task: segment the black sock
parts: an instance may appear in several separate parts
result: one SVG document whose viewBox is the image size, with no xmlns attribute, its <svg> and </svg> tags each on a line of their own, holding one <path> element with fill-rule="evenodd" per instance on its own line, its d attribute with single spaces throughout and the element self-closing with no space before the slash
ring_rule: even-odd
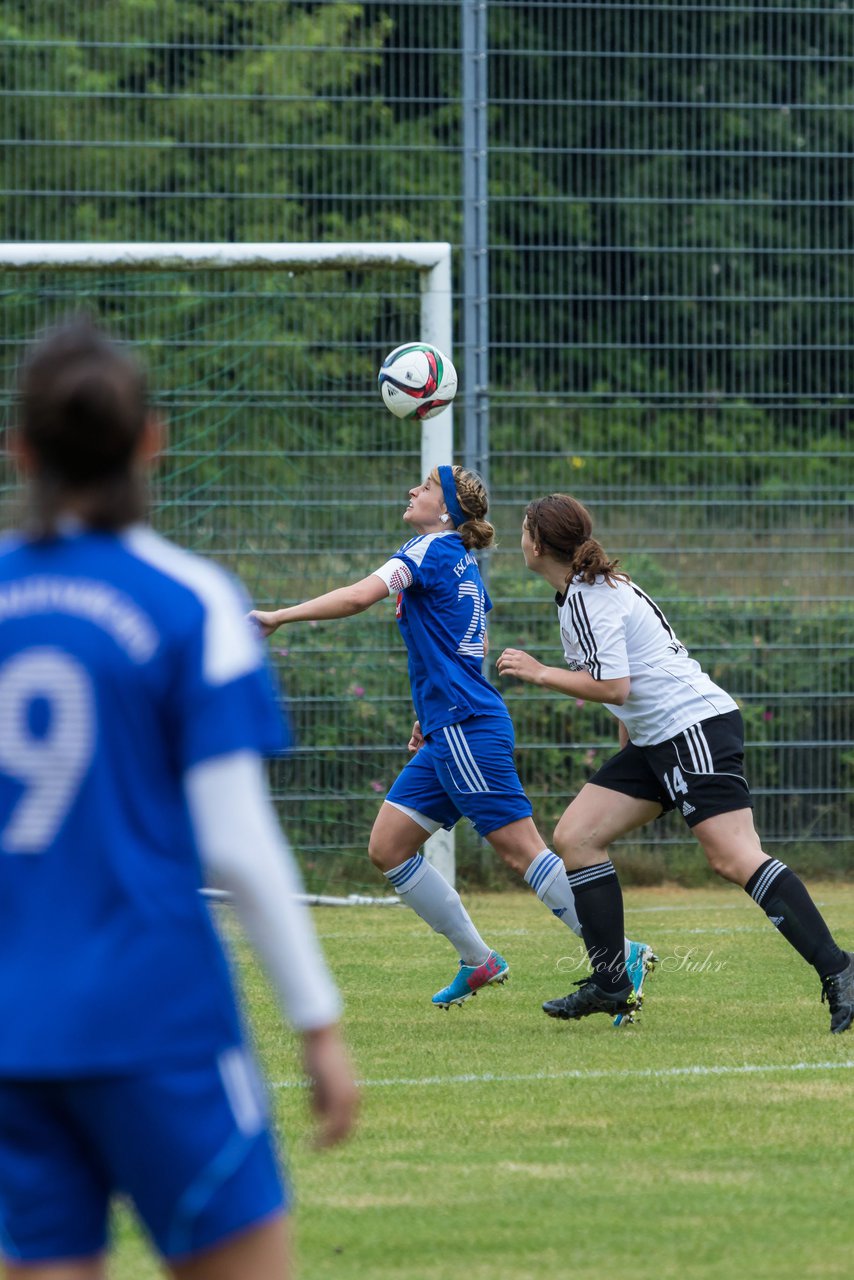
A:
<svg viewBox="0 0 854 1280">
<path fill-rule="evenodd" d="M 834 940 L 824 920 L 799 877 L 787 866 L 775 859 L 769 859 L 757 870 L 744 887 L 746 892 L 755 900 L 778 930 L 809 964 L 815 968 L 822 979 L 840 972 L 847 965 L 847 957 Z"/>
<path fill-rule="evenodd" d="M 567 874 L 575 899 L 575 904 L 585 943 L 597 986 L 608 991 L 623 990 L 629 983 L 625 969 L 624 918 L 622 892 L 614 866 L 609 859 L 601 863 Z"/>
</svg>

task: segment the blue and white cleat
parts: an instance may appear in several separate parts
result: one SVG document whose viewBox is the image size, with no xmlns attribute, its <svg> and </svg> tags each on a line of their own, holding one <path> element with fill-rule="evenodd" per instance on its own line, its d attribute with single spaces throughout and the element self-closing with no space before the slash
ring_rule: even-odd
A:
<svg viewBox="0 0 854 1280">
<path fill-rule="evenodd" d="M 647 944 L 635 942 L 630 942 L 626 966 L 627 975 L 632 984 L 635 995 L 635 1004 L 633 1010 L 628 1013 L 617 1014 L 613 1021 L 614 1026 L 620 1026 L 624 1023 L 634 1023 L 636 1012 L 640 1012 L 643 1002 L 643 988 L 646 977 L 654 968 L 658 958 Z"/>
<path fill-rule="evenodd" d="M 509 973 L 509 965 L 503 957 L 493 950 L 489 954 L 484 962 L 477 966 L 467 965 L 460 962 L 459 970 L 451 983 L 432 997 L 432 1004 L 437 1007 L 447 1009 L 452 1005 L 460 1005 L 475 995 L 479 989 L 487 985 L 502 984 L 507 980 Z"/>
</svg>

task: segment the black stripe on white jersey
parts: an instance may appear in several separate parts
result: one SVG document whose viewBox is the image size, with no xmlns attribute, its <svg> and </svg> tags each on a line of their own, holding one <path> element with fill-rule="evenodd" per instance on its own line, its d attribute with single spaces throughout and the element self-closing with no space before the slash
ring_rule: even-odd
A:
<svg viewBox="0 0 854 1280">
<path fill-rule="evenodd" d="M 632 589 L 652 610 L 664 629 L 671 639 L 676 639 L 675 634 L 667 621 L 666 617 L 656 603 L 634 583 L 629 583 Z"/>
<path fill-rule="evenodd" d="M 574 595 L 569 598 L 569 609 L 585 658 L 588 670 L 594 679 L 601 679 L 601 663 L 597 656 L 598 650 L 584 601 L 581 595 Z"/>
</svg>

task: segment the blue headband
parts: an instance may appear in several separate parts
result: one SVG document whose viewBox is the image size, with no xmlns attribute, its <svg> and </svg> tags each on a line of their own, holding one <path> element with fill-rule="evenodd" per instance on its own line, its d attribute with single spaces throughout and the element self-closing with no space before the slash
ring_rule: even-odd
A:
<svg viewBox="0 0 854 1280">
<path fill-rule="evenodd" d="M 452 465 L 440 465 L 437 469 L 446 506 L 449 514 L 457 527 L 470 518 L 465 515 L 459 503 Z"/>
</svg>

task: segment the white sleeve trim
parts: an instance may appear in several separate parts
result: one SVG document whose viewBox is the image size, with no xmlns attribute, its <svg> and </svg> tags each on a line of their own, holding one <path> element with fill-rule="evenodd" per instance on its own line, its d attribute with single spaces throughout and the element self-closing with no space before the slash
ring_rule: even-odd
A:
<svg viewBox="0 0 854 1280">
<path fill-rule="evenodd" d="M 173 544 L 145 526 L 135 524 L 123 534 L 124 542 L 134 555 L 190 590 L 200 602 L 204 611 L 203 634 L 203 668 L 205 679 L 213 685 L 221 685 L 237 679 L 260 667 L 263 660 L 263 649 L 254 630 L 245 618 L 250 605 L 238 584 L 218 566 Z"/>
<path fill-rule="evenodd" d="M 184 788 L 200 854 L 213 884 L 231 893 L 239 919 L 278 992 L 285 1017 L 299 1031 L 324 1027 L 339 1020 L 342 1003 L 321 951 L 307 907 L 297 900 L 303 889 L 297 864 L 281 830 L 268 793 L 263 760 L 253 752 L 243 751 L 197 764 L 185 774 Z"/>
<path fill-rule="evenodd" d="M 374 575 L 378 576 L 385 582 L 390 594 L 399 592 L 411 586 L 414 579 L 411 568 L 401 558 L 393 557 L 373 572 Z"/>
</svg>

